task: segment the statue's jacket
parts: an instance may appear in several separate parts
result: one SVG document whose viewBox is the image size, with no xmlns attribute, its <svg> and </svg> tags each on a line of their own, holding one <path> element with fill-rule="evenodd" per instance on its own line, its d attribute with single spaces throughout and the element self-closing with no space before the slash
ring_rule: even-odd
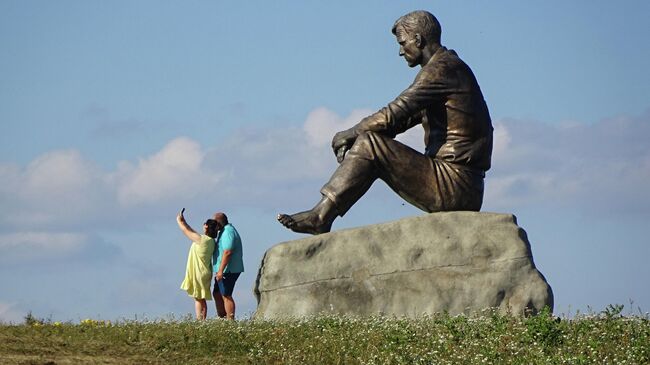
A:
<svg viewBox="0 0 650 365">
<path fill-rule="evenodd" d="M 477 81 L 472 71 L 458 56 L 455 51 L 440 46 L 431 58 L 421 69 L 412 84 L 384 108 L 364 119 L 355 128 L 357 134 L 366 131 L 380 132 L 393 137 L 418 124 L 422 124 L 425 132 L 424 139 L 426 147 L 425 154 L 462 168 L 483 171 L 487 171 L 491 165 L 492 135 L 493 129 L 488 109 Z"/>
</svg>

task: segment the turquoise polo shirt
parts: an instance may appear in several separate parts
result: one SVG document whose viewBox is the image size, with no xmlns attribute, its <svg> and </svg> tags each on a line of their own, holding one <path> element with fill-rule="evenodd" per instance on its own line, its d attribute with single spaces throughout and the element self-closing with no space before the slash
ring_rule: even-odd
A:
<svg viewBox="0 0 650 365">
<path fill-rule="evenodd" d="M 224 273 L 239 273 L 244 272 L 242 242 L 237 230 L 231 224 L 227 224 L 218 234 L 216 241 L 218 247 L 214 250 L 213 259 L 213 269 L 215 273 L 219 270 L 224 251 L 231 250 L 231 254 L 229 262 L 224 269 Z"/>
</svg>

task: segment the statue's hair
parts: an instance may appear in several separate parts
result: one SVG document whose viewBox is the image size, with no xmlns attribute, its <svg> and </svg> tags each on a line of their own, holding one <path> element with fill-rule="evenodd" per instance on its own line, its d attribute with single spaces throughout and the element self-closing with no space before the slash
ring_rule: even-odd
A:
<svg viewBox="0 0 650 365">
<path fill-rule="evenodd" d="M 397 27 L 400 26 L 410 33 L 418 33 L 427 40 L 436 44 L 440 44 L 441 36 L 441 26 L 437 19 L 428 11 L 419 10 L 408 13 L 396 20 L 392 29 L 392 33 L 396 35 Z"/>
</svg>

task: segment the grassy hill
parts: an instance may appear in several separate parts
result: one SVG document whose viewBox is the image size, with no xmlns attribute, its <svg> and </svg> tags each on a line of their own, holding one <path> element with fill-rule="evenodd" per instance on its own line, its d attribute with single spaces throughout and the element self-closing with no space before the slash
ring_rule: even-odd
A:
<svg viewBox="0 0 650 365">
<path fill-rule="evenodd" d="M 80 323 L 61 323 L 41 320 L 28 316 L 22 325 L 0 325 L 0 363 L 5 364 L 341 364 L 644 364 L 650 364 L 650 321 L 647 315 L 621 316 L 622 306 L 611 306 L 602 313 L 576 316 L 572 319 L 560 319 L 546 312 L 527 318 L 507 316 L 489 312 L 474 316 L 451 316 L 443 314 L 417 319 L 401 319 L 381 317 L 355 318 L 326 316 L 304 320 L 282 321 L 260 321 L 248 320 L 233 322 L 214 319 L 199 323 L 192 320 L 122 321 L 114 323 L 86 319 Z"/>
</svg>

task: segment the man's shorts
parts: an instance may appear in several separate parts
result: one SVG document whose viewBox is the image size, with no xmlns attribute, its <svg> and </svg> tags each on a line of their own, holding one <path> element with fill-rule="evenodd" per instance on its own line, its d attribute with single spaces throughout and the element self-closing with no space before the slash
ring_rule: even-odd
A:
<svg viewBox="0 0 650 365">
<path fill-rule="evenodd" d="M 232 296 L 235 284 L 237 280 L 241 273 L 224 273 L 221 281 L 215 281 L 215 288 L 218 288 L 219 292 L 222 296 L 226 296 L 228 297 Z"/>
</svg>

